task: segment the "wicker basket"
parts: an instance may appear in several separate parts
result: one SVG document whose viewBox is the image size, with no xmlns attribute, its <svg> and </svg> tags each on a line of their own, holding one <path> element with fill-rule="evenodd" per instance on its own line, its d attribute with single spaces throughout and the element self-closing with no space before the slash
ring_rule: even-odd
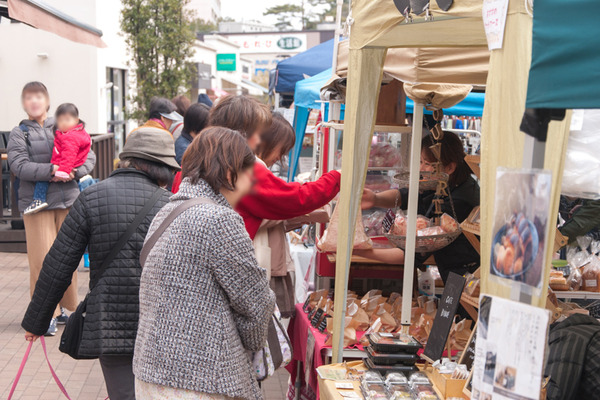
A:
<svg viewBox="0 0 600 400">
<path fill-rule="evenodd" d="M 419 191 L 436 190 L 439 182 L 443 181 L 447 182 L 449 178 L 448 174 L 444 173 L 439 173 L 427 172 L 421 171 L 419 181 Z M 402 169 L 399 173 L 394 176 L 394 180 L 399 186 L 399 188 L 408 188 L 410 180 L 410 171 L 407 169 Z"/>
<path fill-rule="evenodd" d="M 463 231 L 459 228 L 457 231 L 438 235 L 424 236 L 417 236 L 415 251 L 418 253 L 428 253 L 437 251 L 451 244 Z M 385 234 L 385 236 L 390 242 L 400 249 L 405 250 L 406 246 L 406 236 L 396 236 L 398 235 Z"/>
</svg>

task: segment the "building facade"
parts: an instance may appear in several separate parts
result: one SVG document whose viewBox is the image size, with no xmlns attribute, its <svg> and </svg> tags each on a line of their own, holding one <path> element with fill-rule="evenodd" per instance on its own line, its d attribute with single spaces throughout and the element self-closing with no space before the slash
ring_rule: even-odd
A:
<svg viewBox="0 0 600 400">
<path fill-rule="evenodd" d="M 200 19 L 208 22 L 213 24 L 217 24 L 221 17 L 221 0 L 190 0 L 190 1 L 187 7 L 195 13 L 194 18 Z"/>
<path fill-rule="evenodd" d="M 26 117 L 22 109 L 20 99 L 21 89 L 25 83 L 35 80 L 41 81 L 47 86 L 51 96 L 51 114 L 60 103 L 69 102 L 77 105 L 82 119 L 86 121 L 87 130 L 92 133 L 114 132 L 117 144 L 123 143 L 126 132 L 133 127 L 125 119 L 125 114 L 130 76 L 126 46 L 123 37 L 119 35 L 120 29 L 119 24 L 121 5 L 120 0 L 91 0 L 83 2 L 78 0 L 45 0 L 48 4 L 66 13 L 103 31 L 102 39 L 107 44 L 107 48 L 98 48 L 73 42 L 48 32 L 21 23 L 17 23 L 4 19 L 0 23 L 0 37 L 4 38 L 0 43 L 0 76 L 2 76 L 2 96 L 0 96 L 0 130 L 10 130 Z"/>
<path fill-rule="evenodd" d="M 324 30 L 316 31 L 290 31 L 252 32 L 233 33 L 221 32 L 220 34 L 239 46 L 239 50 L 243 57 L 251 61 L 253 66 L 251 80 L 261 86 L 268 87 L 269 77 L 269 71 L 275 68 L 280 61 L 307 50 L 334 37 L 334 30 Z"/>
</svg>

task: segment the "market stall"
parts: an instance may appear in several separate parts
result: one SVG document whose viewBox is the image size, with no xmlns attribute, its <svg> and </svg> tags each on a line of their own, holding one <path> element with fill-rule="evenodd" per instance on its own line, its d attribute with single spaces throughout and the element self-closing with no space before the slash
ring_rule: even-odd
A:
<svg viewBox="0 0 600 400">
<path fill-rule="evenodd" d="M 383 74 L 383 67 L 388 47 L 403 47 L 416 48 L 473 47 L 485 50 L 487 44 L 483 30 L 480 5 L 476 2 L 462 2 L 454 5 L 447 14 L 431 3 L 431 12 L 434 17 L 430 22 L 418 17 L 411 23 L 400 24 L 405 19 L 396 9 L 392 1 L 358 2 L 353 3 L 353 24 L 349 42 L 347 99 L 346 104 L 346 118 L 344 122 L 344 145 L 342 159 L 342 191 L 339 205 L 341 214 L 349 216 L 338 224 L 338 240 L 335 291 L 342 294 L 347 288 L 348 269 L 353 246 L 353 229 L 358 212 L 360 196 L 366 173 L 366 165 L 374 123 L 377 98 Z M 402 310 L 402 324 L 406 327 L 410 326 L 411 296 L 413 283 L 416 218 L 409 218 L 408 223 L 404 274 L 404 302 Z M 410 187 L 414 189 L 418 179 L 421 132 L 421 122 L 414 122 L 411 141 Z M 455 74 L 449 74 L 452 84 L 466 84 L 481 83 L 481 75 L 466 74 L 461 76 L 461 68 L 455 68 Z M 344 295 L 336 297 L 334 325 L 341 326 L 344 316 L 346 299 Z M 341 361 L 342 336 L 340 328 L 334 334 L 334 361 Z M 417 190 L 411 190 L 408 202 L 408 215 L 416 216 L 416 200 Z M 416 103 L 413 121 L 421 121 L 423 113 L 423 104 Z M 444 84 L 444 77 L 437 76 L 434 82 Z M 460 30 L 451 28 L 460 20 Z"/>
<path fill-rule="evenodd" d="M 531 18 L 525 2 L 509 1 L 499 47 L 492 51 L 486 83 L 481 163 L 476 165 L 482 183 L 482 206 L 473 217 L 481 227 L 481 288 L 469 285 L 478 278 L 460 285 L 461 291 L 441 299 L 460 298 L 473 318 L 484 324 L 481 329 L 493 326 L 494 336 L 479 341 L 477 346 L 502 346 L 515 349 L 517 338 L 500 333 L 511 331 L 506 322 L 517 323 L 532 343 L 544 345 L 520 350 L 535 361 L 528 370 L 529 395 L 536 397 L 540 394 L 544 350 L 548 323 L 578 310 L 556 298 L 595 298 L 592 282 L 583 293 L 578 285 L 570 293 L 563 282 L 561 267 L 553 264 L 553 278 L 549 277 L 551 256 L 556 251 L 553 226 L 556 216 L 570 116 L 568 111 L 565 120 L 550 123 L 547 140 L 543 142 L 524 135 L 520 130 L 521 118 L 525 109 L 526 86 L 531 56 Z M 353 2 L 353 24 L 349 42 L 348 80 L 344 123 L 342 127 L 344 137 L 342 161 L 342 193 L 338 205 L 341 218 L 337 226 L 337 246 L 334 300 L 333 337 L 333 363 L 344 359 L 344 343 L 347 339 L 347 307 L 357 301 L 362 306 L 364 300 L 347 291 L 349 269 L 354 243 L 354 229 L 367 168 L 377 110 L 377 100 L 385 72 L 384 63 L 389 57 L 388 47 L 407 47 L 413 50 L 437 48 L 487 48 L 483 26 L 481 2 L 456 0 L 446 13 L 431 2 L 429 12 L 434 18 L 424 18 L 412 15 L 408 23 L 390 1 Z M 442 74 L 428 82 L 436 85 L 423 87 L 421 80 L 407 81 L 418 85 L 407 85 L 406 91 L 414 100 L 414 120 L 411 139 L 410 184 L 412 194 L 408 200 L 408 222 L 405 247 L 404 289 L 402 299 L 402 325 L 405 332 L 411 323 L 412 291 L 416 224 L 415 209 L 419 163 L 422 108 L 446 90 L 448 84 L 474 84 L 468 81 L 457 81 L 453 74 L 445 81 Z M 528 276 L 522 275 L 506 284 L 497 281 L 499 259 L 496 251 L 505 250 L 497 245 L 504 239 L 503 231 L 511 229 L 520 235 L 523 231 L 518 226 L 536 229 L 536 250 L 530 263 L 540 282 L 532 285 Z M 322 398 L 354 397 L 343 390 L 359 393 L 363 384 L 352 380 L 349 388 L 338 387 L 337 382 L 345 380 L 335 373 L 328 378 L 319 377 Z M 505 208 L 512 214 L 523 199 L 529 204 L 542 204 L 534 223 L 519 215 L 506 219 L 499 217 Z M 498 315 L 528 315 L 518 321 L 499 318 L 490 321 L 478 314 L 479 292 L 487 294 L 481 298 Z M 500 390 L 515 388 L 515 369 L 506 367 L 491 377 Z M 512 193 L 519 182 L 530 182 L 535 189 L 521 199 L 509 198 L 498 201 L 499 193 Z M 426 374 L 440 398 L 450 397 L 438 390 L 454 378 L 440 372 L 445 377 L 438 381 Z M 390 385 L 374 380 L 373 391 L 385 386 L 389 397 Z M 468 339 L 474 346 L 464 352 L 475 360 L 475 340 Z M 352 370 L 342 366 L 346 380 L 353 375 Z M 493 359 L 477 360 L 481 364 L 495 363 L 496 357 L 493 353 Z M 547 293 L 548 283 L 563 292 Z M 503 355 L 516 362 L 516 350 Z M 499 167 L 521 168 L 516 171 L 497 170 Z M 519 274 L 506 271 L 506 277 L 513 278 Z M 527 176 L 530 181 L 522 180 L 516 176 Z M 551 309 L 551 314 L 544 312 L 543 307 Z M 382 304 L 390 304 L 390 299 L 384 299 Z M 425 96 L 417 95 L 420 88 Z M 455 315 L 451 309 L 446 315 Z M 516 237 L 518 244 L 524 239 Z"/>
</svg>

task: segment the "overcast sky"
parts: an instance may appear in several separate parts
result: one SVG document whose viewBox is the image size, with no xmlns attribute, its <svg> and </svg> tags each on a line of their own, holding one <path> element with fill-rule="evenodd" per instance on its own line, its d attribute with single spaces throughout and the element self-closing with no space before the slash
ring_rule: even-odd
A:
<svg viewBox="0 0 600 400">
<path fill-rule="evenodd" d="M 263 16 L 264 11 L 269 7 L 276 5 L 289 3 L 289 1 L 283 0 L 261 0 L 257 1 L 239 0 L 221 0 L 222 11 L 222 17 L 230 17 L 236 20 L 257 20 L 269 24 L 273 24 L 276 22 L 276 18 Z"/>
</svg>

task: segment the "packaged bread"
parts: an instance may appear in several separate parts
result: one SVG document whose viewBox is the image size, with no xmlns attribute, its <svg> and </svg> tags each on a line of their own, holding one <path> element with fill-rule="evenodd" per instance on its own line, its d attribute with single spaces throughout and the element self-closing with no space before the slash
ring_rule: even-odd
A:
<svg viewBox="0 0 600 400">
<path fill-rule="evenodd" d="M 581 288 L 585 291 L 594 292 L 600 292 L 600 259 L 594 256 L 592 256 L 590 261 L 587 265 L 583 267 L 582 276 L 583 287 Z"/>
<path fill-rule="evenodd" d="M 561 271 L 559 271 L 552 269 L 550 273 L 550 277 L 549 284 L 552 289 L 558 291 L 565 291 L 569 290 L 569 286 L 566 279 Z"/>
<path fill-rule="evenodd" d="M 441 228 L 442 228 L 444 232 L 449 233 L 456 232 L 459 228 L 458 222 L 456 220 L 446 213 L 444 213 L 441 218 Z"/>
</svg>

